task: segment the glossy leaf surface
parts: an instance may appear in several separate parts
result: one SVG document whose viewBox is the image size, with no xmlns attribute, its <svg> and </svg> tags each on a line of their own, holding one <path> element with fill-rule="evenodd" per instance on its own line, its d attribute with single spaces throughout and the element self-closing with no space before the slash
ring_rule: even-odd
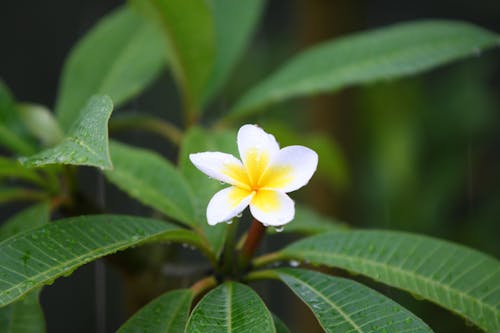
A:
<svg viewBox="0 0 500 333">
<path fill-rule="evenodd" d="M 433 302 L 461 315 L 486 331 L 494 332 L 500 329 L 500 292 L 498 281 L 500 281 L 500 263 L 494 258 L 463 246 L 424 236 L 390 231 L 345 231 L 323 234 L 307 238 L 291 245 L 281 252 L 284 257 L 308 261 L 312 263 L 342 268 L 350 271 L 368 276 L 376 280 L 407 291 Z"/>
<path fill-rule="evenodd" d="M 154 152 L 144 149 L 136 148 L 117 142 L 111 142 L 110 147 L 112 160 L 114 165 L 114 169 L 105 172 L 107 179 L 134 198 L 144 204 L 154 208 L 166 215 L 192 226 L 197 224 L 195 218 L 194 198 L 187 183 L 179 172 L 170 162 Z"/>
<path fill-rule="evenodd" d="M 64 219 L 51 224 L 47 224 L 7 239 L 0 243 L 0 306 L 8 304 L 20 298 L 28 292 L 45 284 L 49 284 L 58 277 L 71 274 L 78 267 L 103 256 L 149 241 L 157 239 L 176 239 L 176 233 L 184 230 L 162 221 L 137 217 L 113 215 L 97 215 Z"/>
<path fill-rule="evenodd" d="M 229 281 L 222 284 L 207 294 L 198 304 L 193 311 L 187 325 L 186 333 L 236 333 L 267 332 L 272 333 L 276 332 L 272 316 L 259 296 L 248 286 L 238 283 Z"/>
<path fill-rule="evenodd" d="M 482 51 L 500 44 L 500 37 L 496 34 L 467 23 L 460 22 L 431 20 L 417 22 L 403 23 L 380 29 L 356 34 L 318 45 L 296 56 L 247 93 L 232 110 L 230 116 L 243 116 L 251 114 L 268 105 L 291 98 L 335 91 L 349 86 L 412 75 L 465 57 L 477 55 Z"/>
<path fill-rule="evenodd" d="M 383 332 L 392 333 L 406 332 L 411 333 L 428 333 L 432 331 L 424 322 L 403 307 L 381 294 L 363 285 L 351 280 L 335 277 L 313 271 L 294 269 L 278 269 L 278 274 L 282 281 L 286 283 L 298 297 L 304 301 L 316 317 L 326 332 L 331 333 L 342 333 L 346 332 L 367 333 Z"/>
<path fill-rule="evenodd" d="M 130 318 L 116 333 L 140 333 L 144 332 L 153 333 L 183 333 L 185 329 L 193 296 L 191 289 L 182 289 L 168 292 L 158 297 L 146 305 Z"/>
<path fill-rule="evenodd" d="M 113 105 L 111 99 L 106 96 L 93 96 L 81 111 L 80 115 L 61 142 L 55 146 L 42 151 L 40 153 L 20 159 L 21 163 L 28 167 L 37 167 L 49 164 L 60 164 L 81 165 L 98 167 L 102 169 L 112 169 L 112 164 L 109 156 L 108 139 L 108 121 L 113 110 Z"/>
<path fill-rule="evenodd" d="M 39 298 L 40 290 L 34 290 L 22 299 L 14 303 L 0 309 L 0 332 L 5 333 L 41 333 L 45 332 L 45 322 L 43 312 L 39 302 Z M 49 222 L 49 205 L 46 201 L 26 209 L 15 215 L 3 223 L 0 227 L 0 242 L 21 232 L 29 230 Z"/>
</svg>

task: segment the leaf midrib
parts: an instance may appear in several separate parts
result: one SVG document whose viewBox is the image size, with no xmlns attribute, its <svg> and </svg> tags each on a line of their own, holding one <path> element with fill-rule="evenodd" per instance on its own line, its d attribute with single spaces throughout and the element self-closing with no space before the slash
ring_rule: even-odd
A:
<svg viewBox="0 0 500 333">
<path fill-rule="evenodd" d="M 305 281 L 297 278 L 295 276 L 284 273 L 279 273 L 279 275 L 285 275 L 299 283 L 300 283 L 306 286 L 317 295 L 320 297 L 340 314 L 356 331 L 360 333 L 364 333 L 361 328 L 361 327 L 356 324 L 347 313 L 346 313 L 338 306 L 336 304 L 332 302 L 311 285 Z M 321 324 L 321 321 L 318 317 L 318 322 L 319 320 Z"/>
<path fill-rule="evenodd" d="M 422 282 L 437 286 L 459 297 L 462 297 L 468 299 L 482 307 L 483 307 L 495 314 L 496 310 L 492 304 L 486 303 L 479 299 L 443 283 L 439 281 L 431 279 L 414 271 L 405 270 L 400 267 L 381 262 L 379 262 L 362 257 L 328 253 L 322 253 L 321 256 L 329 258 L 332 260 L 338 259 L 353 262 L 351 261 L 358 260 L 363 264 L 369 265 L 380 268 L 384 268 L 390 271 L 393 271 Z M 297 252 L 301 255 L 310 255 L 313 257 L 318 257 L 318 252 L 311 250 L 300 250 Z M 392 280 L 397 287 L 405 290 L 410 291 L 400 284 L 396 280 Z M 447 303 L 441 302 L 436 298 L 430 299 L 439 304 L 448 305 Z M 374 276 L 370 276 L 375 280 L 384 282 L 384 281 Z M 287 255 L 293 257 L 294 252 L 292 251 Z M 365 274 L 369 274 L 369 272 L 363 272 L 360 270 L 356 270 Z M 458 311 L 463 312 L 457 308 L 454 308 L 453 311 Z M 347 269 L 353 269 L 352 266 Z"/>
<path fill-rule="evenodd" d="M 31 290 L 43 284 L 44 279 L 39 280 L 39 278 L 45 275 L 52 276 L 49 274 L 55 271 L 61 270 L 61 273 L 65 271 L 60 268 L 65 266 L 72 265 L 76 262 L 81 262 L 80 260 L 87 257 L 87 260 L 82 262 L 81 264 L 90 262 L 88 259 L 92 259 L 92 255 L 106 252 L 111 249 L 116 248 L 118 251 L 127 247 L 138 244 L 142 242 L 146 242 L 148 239 L 153 238 L 161 234 L 178 229 L 169 229 L 167 230 L 161 231 L 147 236 L 147 237 L 140 239 L 136 242 L 130 242 L 126 240 L 115 243 L 111 245 L 106 246 L 96 249 L 74 258 L 68 261 L 64 261 L 64 264 L 61 264 L 53 266 L 48 270 L 39 273 L 33 276 L 26 276 L 28 280 L 33 280 L 37 281 L 32 287 L 24 290 L 24 292 L 21 291 L 18 296 L 12 297 L 7 297 L 8 302 L 10 300 L 16 299 L 25 294 Z M 22 290 L 21 286 L 25 283 L 23 282 L 19 282 L 21 283 L 13 284 L 9 289 L 5 289 L 0 292 L 0 307 L 9 304 L 7 303 L 3 303 L 4 298 L 2 296 L 11 293 L 15 289 Z"/>
<path fill-rule="evenodd" d="M 232 283 L 228 283 L 230 284 L 227 284 L 227 291 L 228 289 L 227 296 L 226 316 L 226 318 L 228 323 L 227 328 L 227 332 L 230 333 L 232 332 L 232 303 L 233 292 Z"/>
</svg>

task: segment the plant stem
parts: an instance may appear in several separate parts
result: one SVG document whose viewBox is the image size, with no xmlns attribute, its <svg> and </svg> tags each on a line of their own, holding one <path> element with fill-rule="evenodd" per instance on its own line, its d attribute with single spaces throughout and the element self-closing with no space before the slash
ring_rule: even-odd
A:
<svg viewBox="0 0 500 333">
<path fill-rule="evenodd" d="M 275 272 L 277 271 L 269 270 L 262 270 L 260 271 L 253 271 L 249 273 L 245 276 L 243 280 L 247 282 L 261 280 L 277 279 L 279 278 L 277 273 Z"/>
<path fill-rule="evenodd" d="M 216 286 L 217 283 L 215 277 L 211 276 L 202 279 L 198 281 L 194 284 L 190 288 L 193 293 L 193 298 L 196 298 L 210 289 Z"/>
<path fill-rule="evenodd" d="M 141 115 L 129 114 L 112 119 L 110 123 L 110 131 L 120 131 L 132 129 L 133 130 L 140 129 L 161 135 L 169 141 L 177 145 L 179 145 L 182 139 L 182 132 L 171 123 L 157 117 Z"/>
<path fill-rule="evenodd" d="M 254 219 L 251 225 L 247 236 L 242 248 L 240 255 L 239 268 L 240 266 L 241 271 L 245 271 L 248 267 L 250 262 L 254 255 L 265 233 L 266 228 L 264 227 L 262 223 L 255 219 Z"/>
<path fill-rule="evenodd" d="M 272 252 L 274 253 L 269 253 L 259 257 L 253 260 L 252 265 L 252 267 L 256 268 L 261 267 L 274 262 L 286 259 L 280 252 Z"/>
<path fill-rule="evenodd" d="M 0 203 L 18 201 L 40 201 L 48 198 L 48 196 L 45 192 L 34 190 L 22 188 L 15 188 L 3 190 L 0 194 Z"/>
</svg>

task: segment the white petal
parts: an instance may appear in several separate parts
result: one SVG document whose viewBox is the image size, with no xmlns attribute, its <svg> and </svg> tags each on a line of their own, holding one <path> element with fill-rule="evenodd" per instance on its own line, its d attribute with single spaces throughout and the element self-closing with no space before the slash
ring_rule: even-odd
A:
<svg viewBox="0 0 500 333">
<path fill-rule="evenodd" d="M 280 150 L 271 162 L 269 167 L 259 183 L 262 188 L 273 189 L 283 192 L 289 192 L 294 191 L 307 184 L 316 170 L 318 162 L 318 156 L 316 152 L 304 146 L 289 146 Z"/>
<path fill-rule="evenodd" d="M 233 185 L 237 185 L 244 188 L 248 187 L 248 178 L 241 162 L 241 161 L 232 155 L 219 152 L 205 152 L 201 153 L 190 154 L 189 157 L 192 163 L 201 171 L 210 177 L 223 182 Z"/>
<path fill-rule="evenodd" d="M 273 135 L 267 133 L 262 129 L 255 125 L 244 125 L 239 129 L 237 137 L 237 142 L 240 155 L 242 161 L 245 166 L 251 182 L 256 183 L 268 165 L 269 161 L 273 159 L 275 154 L 279 153 L 279 146 Z"/>
<path fill-rule="evenodd" d="M 210 225 L 214 225 L 218 223 L 227 221 L 239 214 L 246 208 L 252 199 L 255 193 L 233 186 L 232 187 L 226 188 L 216 193 L 209 202 L 207 209 L 207 220 Z"/>
<path fill-rule="evenodd" d="M 250 203 L 250 210 L 255 219 L 256 219 L 265 225 L 274 226 L 280 226 L 289 223 L 294 217 L 295 212 L 294 201 L 287 195 L 277 191 L 259 190 L 257 194 L 253 198 Z"/>
</svg>

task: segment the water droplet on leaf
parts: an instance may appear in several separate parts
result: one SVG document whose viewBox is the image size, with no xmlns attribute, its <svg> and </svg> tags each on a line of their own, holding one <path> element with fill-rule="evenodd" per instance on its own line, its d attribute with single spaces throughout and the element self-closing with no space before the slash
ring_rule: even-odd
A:
<svg viewBox="0 0 500 333">
<path fill-rule="evenodd" d="M 278 232 L 278 233 L 283 231 L 284 230 L 284 226 L 277 226 L 279 227 L 275 227 L 275 231 Z"/>
</svg>

